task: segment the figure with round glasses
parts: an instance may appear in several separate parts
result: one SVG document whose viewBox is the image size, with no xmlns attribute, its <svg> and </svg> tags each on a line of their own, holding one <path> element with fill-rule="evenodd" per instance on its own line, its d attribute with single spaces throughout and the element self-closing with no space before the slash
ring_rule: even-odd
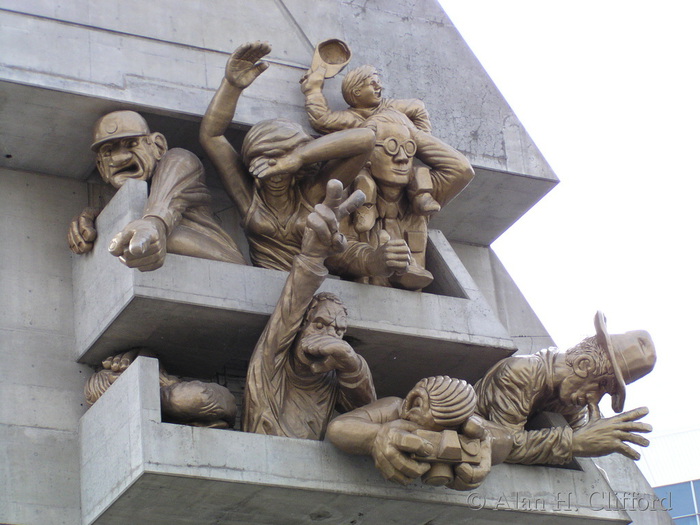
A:
<svg viewBox="0 0 700 525">
<path fill-rule="evenodd" d="M 362 126 L 375 132 L 375 144 L 368 163 L 368 171 L 376 185 L 376 212 L 370 227 L 363 233 L 346 224 L 344 232 L 350 241 L 349 249 L 327 262 L 332 271 L 344 277 L 383 286 L 390 286 L 419 291 L 433 281 L 432 274 L 425 268 L 428 216 L 415 210 L 411 205 L 409 191 L 410 180 L 419 172 L 430 178 L 433 198 L 443 207 L 463 190 L 474 177 L 474 171 L 467 158 L 455 149 L 428 133 L 417 128 L 405 114 L 396 110 L 388 109 L 366 119 Z M 382 272 L 370 271 L 367 267 L 373 251 L 389 243 L 405 243 L 410 252 L 410 261 L 404 268 Z M 414 167 L 414 159 L 421 161 L 425 167 Z"/>
<path fill-rule="evenodd" d="M 370 117 L 388 110 L 394 110 L 406 115 L 418 129 L 427 133 L 431 132 L 432 127 L 425 104 L 420 99 L 395 99 L 382 97 L 383 87 L 378 71 L 374 66 L 366 65 L 360 66 L 349 71 L 342 81 L 341 90 L 343 98 L 350 105 L 347 109 L 336 111 L 331 110 L 323 93 L 324 80 L 327 76 L 326 68 L 322 62 L 318 67 L 310 69 L 301 79 L 301 89 L 305 97 L 305 107 L 311 126 L 317 131 L 325 134 L 341 130 L 362 127 L 365 121 Z M 441 206 L 432 196 L 432 181 L 427 170 L 416 170 L 409 181 L 408 190 L 409 200 L 414 211 L 422 215 L 431 216 L 440 210 Z M 363 169 L 355 179 L 354 187 L 361 190 L 367 197 L 365 205 L 354 214 L 353 223 L 355 229 L 362 234 L 370 229 L 376 217 L 376 185 L 367 170 Z"/>
</svg>

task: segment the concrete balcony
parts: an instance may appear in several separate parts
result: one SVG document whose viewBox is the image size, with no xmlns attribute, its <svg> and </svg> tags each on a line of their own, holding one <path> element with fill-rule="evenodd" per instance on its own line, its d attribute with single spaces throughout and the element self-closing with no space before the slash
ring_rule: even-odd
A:
<svg viewBox="0 0 700 525">
<path fill-rule="evenodd" d="M 146 346 L 157 351 L 171 373 L 194 377 L 209 377 L 218 372 L 245 374 L 248 358 L 277 301 L 287 275 L 283 272 L 168 254 L 164 267 L 153 272 L 142 273 L 128 268 L 106 251 L 110 240 L 131 220 L 141 217 L 146 201 L 146 182 L 130 181 L 117 194 L 97 219 L 98 238 L 92 253 L 74 257 L 74 281 L 76 336 L 76 360 L 97 365 L 105 356 L 137 346 Z M 430 289 L 438 293 L 418 293 L 347 282 L 329 277 L 321 288 L 335 293 L 343 299 L 350 313 L 347 339 L 368 362 L 373 372 L 379 395 L 403 395 L 422 377 L 448 373 L 474 382 L 495 362 L 515 352 L 515 346 L 453 250 L 439 231 L 431 231 L 428 265 L 436 278 Z"/>
<path fill-rule="evenodd" d="M 583 470 L 509 465 L 496 465 L 483 485 L 474 491 L 463 493 L 440 487 L 430 487 L 417 482 L 405 487 L 384 480 L 369 458 L 344 454 L 329 443 L 175 425 L 161 422 L 157 360 L 140 357 L 80 420 L 81 477 L 83 524 L 130 524 L 169 525 L 174 523 L 279 524 L 289 525 L 318 523 L 378 525 L 397 523 L 404 525 L 442 525 L 468 522 L 475 525 L 496 523 L 545 524 L 624 524 L 630 521 L 603 476 L 590 460 L 580 460 Z"/>
</svg>

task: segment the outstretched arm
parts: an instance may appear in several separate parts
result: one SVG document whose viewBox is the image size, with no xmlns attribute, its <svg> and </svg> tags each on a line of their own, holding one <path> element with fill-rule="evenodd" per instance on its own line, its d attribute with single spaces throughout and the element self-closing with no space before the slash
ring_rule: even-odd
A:
<svg viewBox="0 0 700 525">
<path fill-rule="evenodd" d="M 335 179 L 340 181 L 344 187 L 348 187 L 368 160 L 374 146 L 375 137 L 374 132 L 368 129 L 353 129 L 338 132 L 306 142 L 287 153 L 278 157 L 259 157 L 251 163 L 250 172 L 255 178 L 263 179 L 280 174 L 298 173 L 303 166 L 318 163 L 325 163 L 320 171 L 314 179 L 302 182 L 306 187 L 306 198 L 311 203 L 321 202 L 326 191 L 326 185 L 329 180 Z"/>
<path fill-rule="evenodd" d="M 350 214 L 364 201 L 364 195 L 358 191 L 344 201 L 342 197 L 342 183 L 330 180 L 325 201 L 316 206 L 314 212 L 309 215 L 302 243 L 301 254 L 294 258 L 292 267 L 279 300 L 255 348 L 251 358 L 246 379 L 245 412 L 243 427 L 244 431 L 266 434 L 283 434 L 278 428 L 285 390 L 280 385 L 285 358 L 302 323 L 304 314 L 314 294 L 328 273 L 323 263 L 327 255 L 343 250 L 346 242 L 343 235 L 338 231 L 338 218 Z"/>
<path fill-rule="evenodd" d="M 430 134 L 416 129 L 413 133 L 413 137 L 417 145 L 416 157 L 429 167 L 433 185 L 432 196 L 443 207 L 464 189 L 474 177 L 475 173 L 467 158 L 460 152 Z"/>
<path fill-rule="evenodd" d="M 386 479 L 403 484 L 407 484 L 424 473 L 430 468 L 430 464 L 412 459 L 410 454 L 427 455 L 433 452 L 433 444 L 412 432 L 420 427 L 416 424 L 399 418 L 399 410 L 402 400 L 395 397 L 381 399 L 371 404 L 335 418 L 330 424 L 327 431 L 328 438 L 335 446 L 347 453 L 372 456 L 376 467 Z"/>
<path fill-rule="evenodd" d="M 364 119 L 358 115 L 349 110 L 331 111 L 327 101 L 322 91 L 324 83 L 326 68 L 322 66 L 315 70 L 307 72 L 301 80 L 301 90 L 305 97 L 305 107 L 311 126 L 317 131 L 324 134 L 347 129 L 360 127 Z"/>
<path fill-rule="evenodd" d="M 195 154 L 180 148 L 175 148 L 167 152 L 157 165 L 152 181 L 151 189 L 143 217 L 130 223 L 113 238 L 108 250 L 130 268 L 136 268 L 142 271 L 150 271 L 160 268 L 165 260 L 167 249 L 167 239 L 182 220 L 183 214 L 189 209 L 209 204 L 211 197 L 205 183 L 203 166 Z"/>
<path fill-rule="evenodd" d="M 251 204 L 253 193 L 253 183 L 242 163 L 239 155 L 224 135 L 235 113 L 238 100 L 243 90 L 251 84 L 269 65 L 259 60 L 272 50 L 268 42 L 255 42 L 242 45 L 230 56 L 225 68 L 225 75 L 204 116 L 200 129 L 200 142 L 214 164 L 229 195 L 236 204 L 241 215 L 245 216 Z"/>
</svg>

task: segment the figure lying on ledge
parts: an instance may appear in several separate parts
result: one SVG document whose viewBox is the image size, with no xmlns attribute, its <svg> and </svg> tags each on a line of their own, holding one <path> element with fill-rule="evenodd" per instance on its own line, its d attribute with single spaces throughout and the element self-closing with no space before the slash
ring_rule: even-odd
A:
<svg viewBox="0 0 700 525">
<path fill-rule="evenodd" d="M 431 485 L 444 485 L 457 490 L 470 490 L 478 487 L 489 473 L 492 465 L 503 461 L 512 446 L 510 434 L 497 425 L 492 425 L 475 415 L 476 397 L 474 390 L 466 381 L 443 376 L 421 379 L 405 398 L 391 397 L 383 398 L 371 404 L 335 418 L 328 427 L 328 436 L 331 442 L 343 451 L 354 454 L 372 456 L 376 466 L 386 479 L 406 484 L 421 476 L 424 483 Z"/>
<path fill-rule="evenodd" d="M 211 196 L 205 184 L 204 168 L 195 154 L 180 148 L 168 149 L 165 137 L 160 133 L 152 133 L 142 116 L 132 111 L 115 111 L 100 118 L 95 125 L 92 149 L 97 153 L 97 166 L 103 180 L 116 188 L 121 188 L 128 179 L 150 181 L 149 197 L 143 217 L 127 225 L 111 242 L 108 250 L 129 267 L 145 271 L 161 268 L 167 253 L 172 253 L 245 265 L 245 260 L 232 239 L 217 222 L 210 207 Z M 67 241 L 73 253 L 84 254 L 92 250 L 97 234 L 94 221 L 101 210 L 95 208 L 87 208 L 71 222 Z"/>
<path fill-rule="evenodd" d="M 161 365 L 159 371 L 162 416 L 164 421 L 201 427 L 218 428 L 230 428 L 234 426 L 237 409 L 235 397 L 226 387 L 215 383 L 207 383 L 196 380 L 188 381 L 169 375 Z M 150 357 L 156 357 L 147 351 L 136 349 L 125 353 L 106 358 L 102 363 L 103 368 L 89 378 L 84 389 L 85 396 L 90 406 L 95 403 L 139 355 Z"/>
<path fill-rule="evenodd" d="M 328 274 L 323 262 L 329 255 L 344 250 L 347 242 L 338 229 L 340 220 L 362 205 L 365 196 L 357 191 L 343 202 L 343 183 L 332 179 L 328 184 L 325 199 L 307 218 L 300 254 L 294 258 L 290 272 L 278 302 L 255 348 L 250 361 L 246 379 L 243 430 L 261 434 L 322 440 L 334 410 L 347 411 L 376 401 L 376 394 L 368 365 L 343 338 L 347 325 L 347 310 L 334 294 L 324 293 L 313 296 Z"/>
<path fill-rule="evenodd" d="M 648 374 L 654 367 L 656 356 L 654 345 L 649 334 L 644 331 L 635 331 L 609 336 L 604 315 L 599 311 L 595 318 L 596 336 L 588 338 L 566 352 L 560 353 L 553 349 L 543 350 L 533 355 L 517 356 L 505 359 L 493 366 L 475 386 L 478 398 L 477 413 L 488 420 L 501 425 L 513 434 L 513 448 L 505 461 L 512 463 L 531 464 L 566 464 L 574 457 L 597 457 L 617 452 L 636 460 L 641 456 L 625 442 L 647 447 L 649 441 L 637 433 L 651 432 L 651 425 L 636 421 L 648 414 L 648 408 L 638 408 L 610 418 L 601 419 L 598 406 L 600 399 L 606 394 L 612 395 L 612 408 L 618 413 L 623 410 L 625 398 L 625 386 Z M 570 426 L 530 430 L 524 429 L 530 418 L 543 411 L 561 413 Z"/>
</svg>

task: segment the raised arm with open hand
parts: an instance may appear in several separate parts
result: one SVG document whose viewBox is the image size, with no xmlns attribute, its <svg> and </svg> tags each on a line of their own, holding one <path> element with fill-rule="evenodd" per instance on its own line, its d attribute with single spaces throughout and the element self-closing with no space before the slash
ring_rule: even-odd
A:
<svg viewBox="0 0 700 525">
<path fill-rule="evenodd" d="M 267 62 L 260 61 L 263 57 L 270 53 L 271 47 L 268 42 L 255 41 L 243 44 L 234 51 L 226 64 L 225 77 L 233 86 L 242 90 L 249 86 L 255 79 L 270 66 Z"/>
</svg>

